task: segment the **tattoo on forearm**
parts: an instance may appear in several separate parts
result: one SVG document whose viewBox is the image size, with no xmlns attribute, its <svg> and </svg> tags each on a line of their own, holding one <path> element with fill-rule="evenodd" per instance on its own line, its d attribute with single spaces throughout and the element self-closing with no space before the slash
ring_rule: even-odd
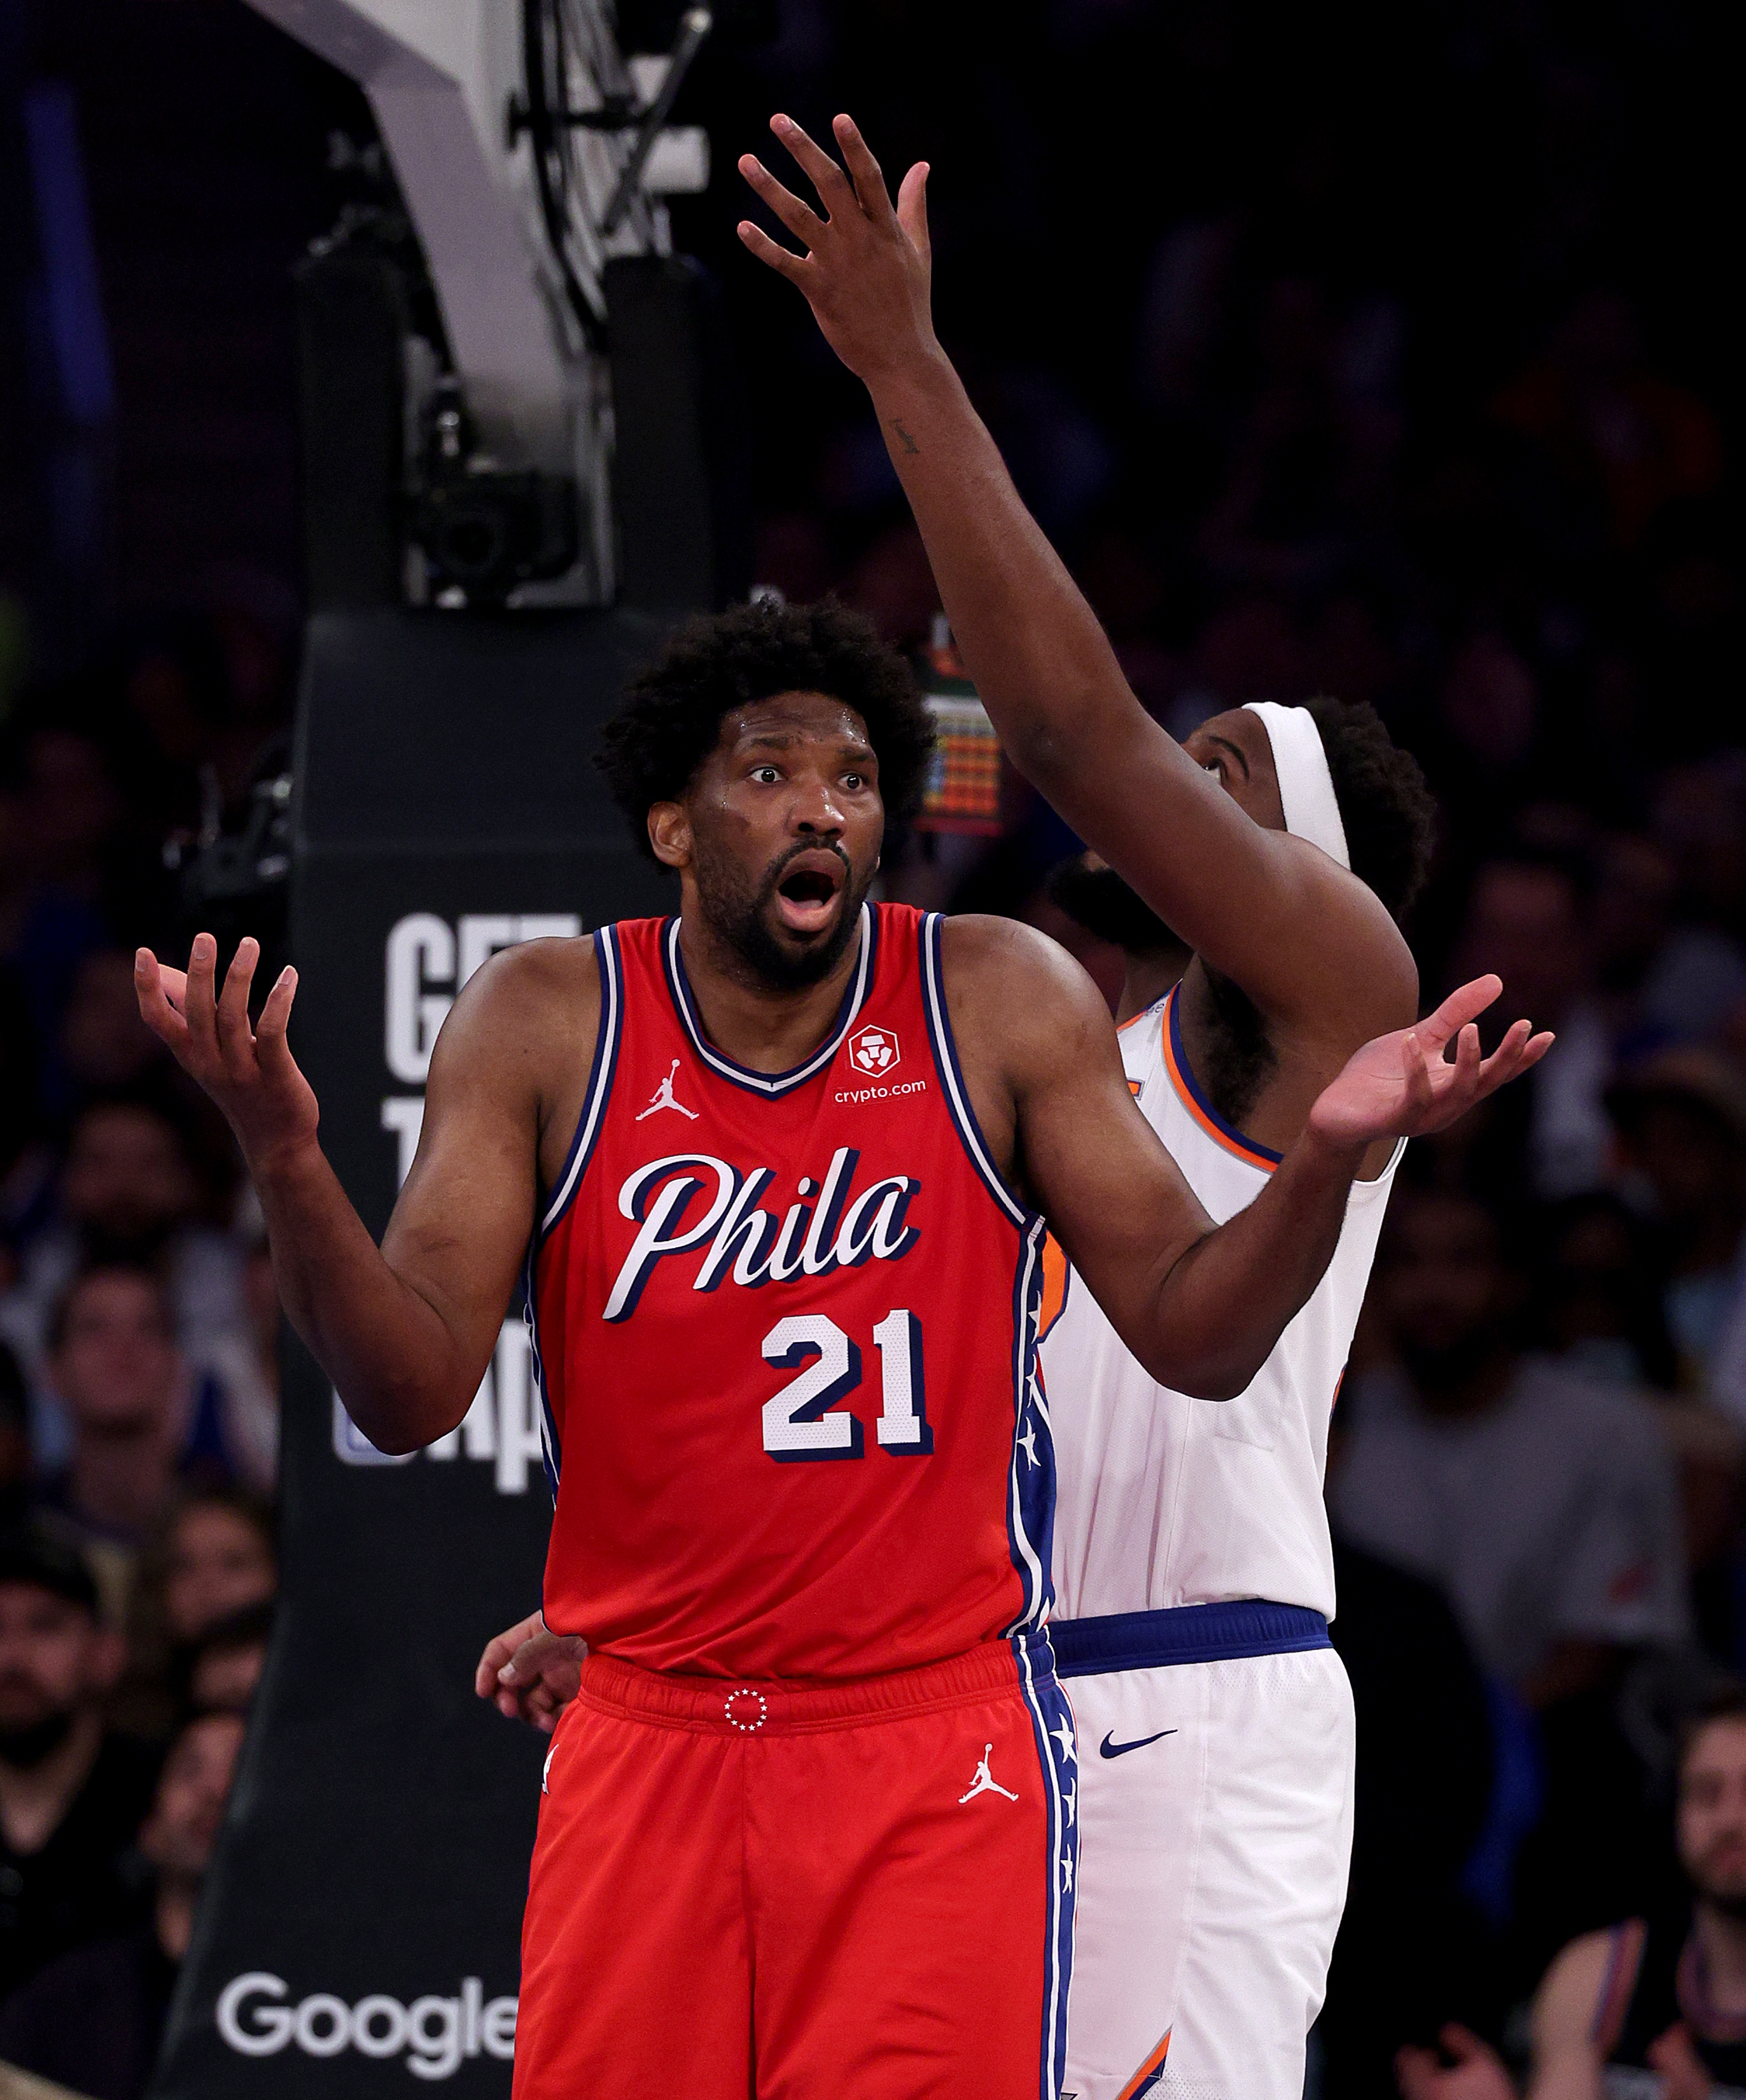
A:
<svg viewBox="0 0 1746 2100">
<path fill-rule="evenodd" d="M 894 420 L 892 426 L 902 441 L 905 452 L 908 455 L 918 456 L 921 448 L 901 422 Z"/>
</svg>

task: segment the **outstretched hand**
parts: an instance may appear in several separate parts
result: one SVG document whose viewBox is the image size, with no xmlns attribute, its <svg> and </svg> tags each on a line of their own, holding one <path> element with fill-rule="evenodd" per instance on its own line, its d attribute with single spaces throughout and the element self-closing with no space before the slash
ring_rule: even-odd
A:
<svg viewBox="0 0 1746 2100">
<path fill-rule="evenodd" d="M 1317 1100 L 1311 1111 L 1310 1125 L 1320 1136 L 1342 1146 L 1356 1146 L 1391 1137 L 1426 1136 L 1447 1127 L 1479 1101 L 1537 1063 L 1553 1045 L 1551 1033 L 1533 1034 L 1526 1019 L 1514 1023 L 1492 1057 L 1483 1058 L 1476 1018 L 1496 1001 L 1503 988 L 1501 978 L 1488 975 L 1462 986 L 1417 1026 L 1373 1039 L 1361 1047 Z M 1444 1055 L 1453 1039 L 1453 1059 Z"/>
<path fill-rule="evenodd" d="M 927 163 L 916 163 L 904 177 L 894 209 L 880 169 L 850 117 L 840 114 L 832 126 L 846 169 L 785 115 L 771 118 L 770 130 L 810 182 L 819 202 L 817 210 L 786 188 L 752 154 L 742 157 L 739 167 L 752 189 L 807 251 L 797 255 L 747 219 L 739 224 L 739 237 L 752 254 L 801 289 L 833 351 L 863 381 L 936 349 L 930 312 L 931 254 L 926 213 Z"/>
<path fill-rule="evenodd" d="M 220 990 L 216 987 L 217 942 L 203 932 L 193 942 L 187 973 L 161 963 L 148 947 L 136 951 L 134 986 L 142 1018 L 226 1114 L 254 1173 L 314 1140 L 319 1119 L 317 1100 L 290 1052 L 286 1030 L 297 986 L 297 973 L 288 965 L 273 985 L 257 1022 L 251 1028 L 248 1002 L 261 947 L 251 936 L 240 942 Z"/>
<path fill-rule="evenodd" d="M 1516 2100 L 1516 2089 L 1501 2059 L 1478 2036 L 1462 2026 L 1452 2023 L 1443 2028 L 1439 2038 L 1441 2052 L 1410 2045 L 1397 2053 L 1395 2067 L 1402 2100 Z M 1444 2055 L 1453 2060 L 1446 2065 Z"/>
<path fill-rule="evenodd" d="M 476 1695 L 490 1699 L 507 1718 L 521 1719 L 550 1735 L 564 1706 L 575 1696 L 580 1683 L 580 1664 L 588 1650 L 580 1637 L 554 1635 L 546 1629 L 542 1614 L 537 1611 L 488 1642 L 475 1671 Z"/>
</svg>

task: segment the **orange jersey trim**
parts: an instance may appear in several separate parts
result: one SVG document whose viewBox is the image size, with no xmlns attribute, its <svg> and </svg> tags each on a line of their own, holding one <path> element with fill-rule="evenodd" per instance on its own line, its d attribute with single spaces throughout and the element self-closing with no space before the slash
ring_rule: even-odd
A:
<svg viewBox="0 0 1746 2100">
<path fill-rule="evenodd" d="M 1167 2029 L 1161 2040 L 1119 2093 L 1117 2100 L 1139 2100 L 1139 2097 L 1155 2085 L 1166 2064 L 1171 2031 Z"/>
<path fill-rule="evenodd" d="M 1069 1262 L 1058 1241 L 1051 1234 L 1045 1240 L 1042 1259 L 1043 1285 L 1038 1331 L 1038 1343 L 1046 1337 L 1065 1307 L 1070 1272 Z"/>
<path fill-rule="evenodd" d="M 1176 1014 L 1179 986 L 1167 995 L 1161 1021 L 1162 1046 L 1166 1073 L 1180 1102 L 1202 1131 L 1228 1153 L 1269 1174 L 1279 1165 L 1281 1155 L 1247 1138 L 1224 1121 L 1202 1095 L 1188 1068 L 1180 1048 Z"/>
</svg>

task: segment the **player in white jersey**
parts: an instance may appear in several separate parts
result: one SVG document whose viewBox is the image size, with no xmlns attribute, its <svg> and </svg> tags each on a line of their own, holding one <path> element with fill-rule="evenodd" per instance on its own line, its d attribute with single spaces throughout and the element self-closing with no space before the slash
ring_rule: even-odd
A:
<svg viewBox="0 0 1746 2100">
<path fill-rule="evenodd" d="M 1396 1159 L 1354 1186 L 1341 1241 L 1321 1284 L 1242 1396 L 1214 1409 L 1150 1381 L 1072 1277 L 1042 1346 L 1058 1467 L 1054 1641 L 1077 1717 L 1081 1861 L 1067 2086 L 1087 2100 L 1155 2093 L 1294 2099 L 1303 2089 L 1305 2035 L 1320 2007 L 1343 1900 L 1350 1847 L 1354 1741 L 1351 1691 L 1329 1639 L 1334 1582 L 1321 1490 L 1329 1416 L 1367 1282 Z M 1129 946 L 1122 1057 L 1138 1104 L 1212 1215 L 1226 1217 L 1254 1199 L 1276 1155 L 1238 1130 L 1197 1077 L 1183 1040 L 1183 986 L 1142 1006 L 1159 944 L 1140 938 L 1146 908 L 1109 871 L 1056 885 L 1060 902 L 1084 924 Z M 1231 1092 L 1229 1046 L 1210 1063 Z"/>
<path fill-rule="evenodd" d="M 1327 1639 L 1333 1578 L 1321 1489 L 1328 1418 L 1368 1271 L 1395 1159 L 1374 1148 L 1327 1278 L 1246 1392 L 1215 1407 L 1181 1401 L 1149 1382 L 1070 1283 L 1044 1366 L 1061 1475 L 1056 1565 L 1062 1602 L 1051 1630 L 1078 1713 L 1081 1853 L 1066 2087 L 1083 2100 L 1174 2093 L 1203 2100 L 1299 2100 L 1307 2028 L 1318 2009 L 1346 1883 L 1353 1749 L 1350 1692 Z M 847 117 L 834 126 L 845 171 L 786 117 L 771 128 L 818 189 L 822 211 L 792 195 L 748 156 L 741 172 L 808 252 L 797 256 L 743 222 L 744 244 L 802 289 L 833 349 L 867 384 L 969 673 L 1016 763 L 1193 954 L 1169 999 L 1138 1012 L 1125 1036 L 1130 1083 L 1205 1205 L 1221 1217 L 1252 1201 L 1331 1075 L 1372 1035 L 1411 1024 L 1418 998 L 1413 962 L 1388 908 L 1360 872 L 1386 875 L 1403 895 L 1424 867 L 1429 812 L 1422 781 L 1372 715 L 1324 709 L 1329 739 L 1308 709 L 1263 707 L 1220 713 L 1179 746 L 1140 707 L 1096 618 L 1029 515 L 932 330 L 924 166 L 909 171 L 894 211 L 876 164 Z M 1349 774 L 1343 798 L 1329 760 Z"/>
</svg>

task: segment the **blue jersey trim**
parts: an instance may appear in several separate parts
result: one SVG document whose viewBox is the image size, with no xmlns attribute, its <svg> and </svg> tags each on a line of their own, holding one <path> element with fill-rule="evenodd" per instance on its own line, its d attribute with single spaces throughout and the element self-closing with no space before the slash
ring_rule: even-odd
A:
<svg viewBox="0 0 1746 2100">
<path fill-rule="evenodd" d="M 594 1054 L 578 1125 L 553 1198 L 531 1237 L 522 1272 L 523 1314 L 530 1340 L 530 1371 L 541 1405 L 542 1464 L 555 1502 L 561 1470 L 561 1443 L 549 1396 L 538 1330 L 536 1273 L 538 1255 L 574 1200 L 599 1138 L 611 1088 L 623 1035 L 623 986 L 615 926 L 597 929 L 593 936 L 602 994 L 602 1006 Z"/>
<path fill-rule="evenodd" d="M 1014 1437 L 1007 1498 L 1009 1551 L 1023 1587 L 1023 1608 L 1018 1619 L 1005 1630 L 1009 1635 L 1043 1626 L 1052 1600 L 1052 1540 L 1056 1478 L 1050 1418 L 1036 1361 L 1043 1283 L 1043 1247 L 1047 1227 L 1041 1217 L 1034 1217 L 1026 1229 L 1015 1273 L 1012 1303 Z"/>
<path fill-rule="evenodd" d="M 877 915 L 864 903 L 860 912 L 860 959 L 845 992 L 836 1026 L 822 1046 L 802 1064 L 776 1075 L 756 1072 L 725 1055 L 708 1041 L 699 1020 L 686 971 L 680 942 L 680 920 L 677 915 L 668 921 L 660 942 L 663 963 L 670 995 L 683 1028 L 697 1054 L 711 1070 L 734 1084 L 766 1098 L 783 1096 L 818 1074 L 831 1063 L 866 998 L 874 980 L 878 934 Z"/>
<path fill-rule="evenodd" d="M 1051 1884 L 1045 1908 L 1044 1991 L 1038 2072 L 1038 2100 L 1063 2100 L 1078 1857 L 1076 1776 L 1075 1724 L 1070 1703 L 1053 1667 L 1048 1635 L 1041 1629 L 1013 1636 L 1012 1644 L 1043 1776 L 1049 1844 L 1047 1866 Z"/>
<path fill-rule="evenodd" d="M 593 937 L 602 990 L 602 1006 L 595 1050 L 581 1114 L 555 1192 L 534 1236 L 536 1249 L 553 1231 L 573 1199 L 598 1138 L 610 1095 L 623 1032 L 623 991 L 615 927 L 598 929 Z"/>
<path fill-rule="evenodd" d="M 1255 1599 L 1242 1599 L 1054 1621 L 1049 1630 L 1058 1675 L 1069 1677 L 1308 1651 L 1331 1646 L 1328 1621 L 1317 1611 Z"/>
<path fill-rule="evenodd" d="M 1232 1143 L 1276 1166 L 1281 1162 L 1284 1155 L 1243 1132 L 1219 1114 L 1205 1092 L 1195 1074 L 1183 1044 L 1180 1021 L 1179 983 L 1166 998 L 1167 1021 L 1175 1065 L 1197 1107 Z"/>
<path fill-rule="evenodd" d="M 561 1471 L 561 1442 L 549 1397 L 539 1336 L 535 1278 L 539 1242 L 530 1242 L 522 1273 L 523 1318 L 528 1331 L 530 1348 L 530 1374 L 540 1404 L 541 1448 L 542 1463 L 555 1506 Z"/>
<path fill-rule="evenodd" d="M 941 951 L 941 914 L 926 915 L 920 933 L 925 1008 L 935 1063 L 944 1087 L 955 1127 L 975 1168 L 1005 1214 L 1021 1231 L 1027 1231 L 1037 1215 L 1017 1202 L 994 1168 L 976 1120 L 958 1060 L 944 992 Z"/>
</svg>

